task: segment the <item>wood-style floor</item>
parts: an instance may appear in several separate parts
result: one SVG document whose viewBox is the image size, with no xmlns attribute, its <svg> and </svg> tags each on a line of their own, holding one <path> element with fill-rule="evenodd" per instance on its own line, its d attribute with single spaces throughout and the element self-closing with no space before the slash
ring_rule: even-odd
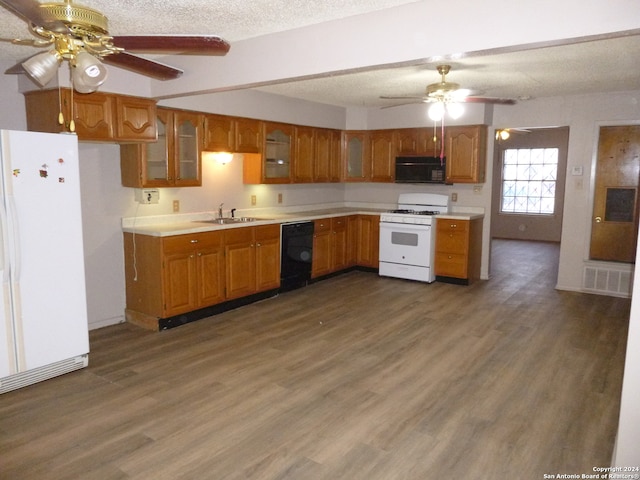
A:
<svg viewBox="0 0 640 480">
<path fill-rule="evenodd" d="M 546 474 L 590 474 L 594 466 L 609 466 L 616 432 L 630 300 L 554 290 L 558 245 L 495 240 L 492 251 L 492 279 L 468 287 L 437 283 L 430 285 L 353 272 L 240 309 L 160 333 L 151 333 L 123 323 L 92 332 L 89 368 L 0 396 L 0 479 L 157 479 L 427 480 L 432 479 L 541 479 Z"/>
</svg>

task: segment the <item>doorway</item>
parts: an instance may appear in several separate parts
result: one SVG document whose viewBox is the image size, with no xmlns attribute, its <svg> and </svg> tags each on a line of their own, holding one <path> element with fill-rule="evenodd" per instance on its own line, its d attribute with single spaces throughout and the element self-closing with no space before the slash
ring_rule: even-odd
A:
<svg viewBox="0 0 640 480">
<path fill-rule="evenodd" d="M 499 136 L 495 139 L 492 199 L 491 238 L 556 242 L 561 240 L 569 128 L 564 126 L 555 128 L 511 129 L 509 137 L 505 139 Z"/>
</svg>

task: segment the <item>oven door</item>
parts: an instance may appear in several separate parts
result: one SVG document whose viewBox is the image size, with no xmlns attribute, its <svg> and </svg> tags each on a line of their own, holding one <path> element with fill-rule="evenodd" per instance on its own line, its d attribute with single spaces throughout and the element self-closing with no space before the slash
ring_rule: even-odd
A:
<svg viewBox="0 0 640 480">
<path fill-rule="evenodd" d="M 431 267 L 433 254 L 432 227 L 427 225 L 400 224 L 388 222 L 380 222 L 380 261 L 426 267 Z"/>
</svg>

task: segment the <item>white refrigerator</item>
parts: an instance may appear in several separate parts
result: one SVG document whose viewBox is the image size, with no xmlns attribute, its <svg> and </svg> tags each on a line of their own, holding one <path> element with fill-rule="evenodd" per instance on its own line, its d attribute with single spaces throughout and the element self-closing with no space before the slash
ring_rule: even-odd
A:
<svg viewBox="0 0 640 480">
<path fill-rule="evenodd" d="M 0 298 L 0 394 L 88 366 L 89 347 L 84 265 L 77 137 L 73 135 L 0 130 L 0 273 L 2 277 L 2 294 Z"/>
</svg>

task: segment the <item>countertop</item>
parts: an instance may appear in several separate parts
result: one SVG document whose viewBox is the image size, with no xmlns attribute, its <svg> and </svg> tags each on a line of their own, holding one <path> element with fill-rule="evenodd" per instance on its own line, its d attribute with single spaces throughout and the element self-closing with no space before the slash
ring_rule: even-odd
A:
<svg viewBox="0 0 640 480">
<path fill-rule="evenodd" d="M 267 213 L 255 215 L 255 221 L 226 224 L 215 224 L 206 221 L 216 218 L 216 214 L 212 212 L 205 212 L 190 214 L 167 215 L 159 217 L 124 218 L 122 222 L 122 231 L 135 234 L 161 237 L 179 235 L 217 231 L 234 228 L 263 225 L 291 223 L 341 216 L 358 215 L 379 215 L 389 210 L 387 209 L 347 207 L 330 208 L 286 213 Z M 482 218 L 485 214 L 473 212 L 453 212 L 445 215 L 437 215 L 436 218 L 467 220 Z"/>
</svg>

